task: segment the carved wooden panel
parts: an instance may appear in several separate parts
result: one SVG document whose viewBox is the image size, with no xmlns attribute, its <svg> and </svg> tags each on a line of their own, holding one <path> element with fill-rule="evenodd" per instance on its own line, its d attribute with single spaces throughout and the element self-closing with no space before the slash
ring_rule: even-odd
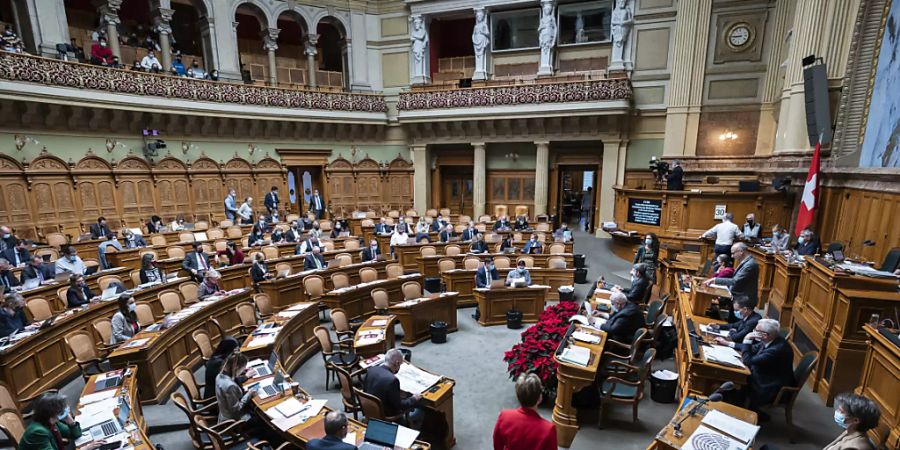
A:
<svg viewBox="0 0 900 450">
<path fill-rule="evenodd" d="M 370 208 L 377 209 L 381 206 L 382 200 L 382 191 L 380 174 L 376 173 L 372 174 L 362 174 L 356 178 L 356 209 L 365 210 Z"/>
</svg>

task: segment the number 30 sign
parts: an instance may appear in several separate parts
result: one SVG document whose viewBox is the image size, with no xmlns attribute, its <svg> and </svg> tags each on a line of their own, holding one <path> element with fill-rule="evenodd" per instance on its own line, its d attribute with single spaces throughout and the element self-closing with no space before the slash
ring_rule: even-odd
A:
<svg viewBox="0 0 900 450">
<path fill-rule="evenodd" d="M 714 219 L 716 220 L 720 220 L 724 218 L 727 210 L 727 206 L 725 205 L 716 205 L 714 209 Z"/>
</svg>

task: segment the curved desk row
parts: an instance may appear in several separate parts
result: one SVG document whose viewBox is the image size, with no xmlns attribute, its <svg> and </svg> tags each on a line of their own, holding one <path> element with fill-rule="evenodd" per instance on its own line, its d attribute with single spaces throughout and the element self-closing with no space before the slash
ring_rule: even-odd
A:
<svg viewBox="0 0 900 450">
<path fill-rule="evenodd" d="M 122 434 L 115 436 L 110 440 L 127 440 L 121 447 L 137 450 L 151 450 L 155 448 L 147 436 L 147 425 L 143 417 L 141 405 L 136 394 L 138 390 L 138 370 L 136 366 L 91 376 L 86 382 L 73 415 L 79 423 L 84 422 L 85 416 L 79 417 L 83 414 L 88 415 L 104 409 L 107 405 L 115 408 L 98 414 L 119 417 L 121 405 L 127 405 L 128 410 L 127 421 L 124 425 L 124 430 Z M 97 384 L 107 378 L 121 376 L 121 383 L 117 386 L 106 388 Z M 104 397 L 111 395 L 107 400 L 95 401 L 98 395 Z M 83 428 L 83 432 L 87 434 L 88 430 Z"/>
<path fill-rule="evenodd" d="M 466 253 L 452 256 L 443 255 L 423 256 L 416 256 L 418 271 L 426 277 L 436 277 L 441 275 L 438 266 L 438 262 L 442 259 L 448 258 L 453 260 L 457 268 L 463 268 L 465 259 L 468 258 L 477 258 L 482 261 L 489 256 L 495 258 L 505 257 L 509 259 L 511 267 L 515 266 L 519 257 L 529 257 L 533 259 L 533 268 L 547 268 L 549 264 L 548 262 L 551 258 L 560 257 L 564 259 L 566 263 L 566 268 L 574 269 L 574 256 L 572 253 L 554 254 L 530 254 L 526 255 L 520 254 L 490 253 L 476 254 L 478 253 Z"/>
<path fill-rule="evenodd" d="M 404 300 L 404 296 L 401 287 L 408 282 L 417 282 L 421 287 L 422 279 L 420 274 L 415 273 L 403 275 L 392 279 L 383 278 L 367 283 L 350 284 L 350 286 L 325 292 L 321 299 L 329 309 L 340 308 L 344 310 L 349 320 L 355 320 L 373 315 L 375 311 L 375 305 L 370 293 L 376 289 L 384 289 L 388 295 L 389 304 L 393 305 Z"/>
<path fill-rule="evenodd" d="M 448 291 L 459 293 L 459 305 L 464 307 L 476 305 L 475 294 L 475 279 L 477 270 L 455 269 L 441 273 L 441 278 Z M 574 286 L 575 269 L 563 269 L 533 268 L 529 270 L 533 284 L 549 286 L 546 292 L 546 300 L 559 300 L 559 288 L 563 286 Z M 497 269 L 503 281 L 512 269 L 512 268 L 506 269 Z"/>
<path fill-rule="evenodd" d="M 59 313 L 67 309 L 67 305 L 63 300 L 58 297 L 57 293 L 59 289 L 70 286 L 68 282 L 57 282 L 52 280 L 48 280 L 43 284 L 31 289 L 18 291 L 27 300 L 34 298 L 45 298 L 50 304 L 51 310 L 55 313 Z M 84 278 L 92 292 L 99 295 L 102 292 L 99 288 L 99 279 L 106 276 L 116 276 L 127 287 L 133 287 L 133 283 L 129 277 L 127 269 L 123 267 L 115 267 L 105 270 L 99 271 Z"/>
</svg>

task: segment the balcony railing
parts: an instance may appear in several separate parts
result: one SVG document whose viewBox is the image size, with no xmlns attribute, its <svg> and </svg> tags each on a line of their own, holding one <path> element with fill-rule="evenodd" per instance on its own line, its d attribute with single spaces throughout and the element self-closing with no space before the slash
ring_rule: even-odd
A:
<svg viewBox="0 0 900 450">
<path fill-rule="evenodd" d="M 141 95 L 184 100 L 239 104 L 270 107 L 332 111 L 367 112 L 383 112 L 387 111 L 384 97 L 379 94 L 368 94 L 325 92 L 310 90 L 256 86 L 224 81 L 209 81 L 83 64 L 22 54 L 0 52 L 0 80 L 36 83 L 50 86 L 75 88 L 123 94 Z"/>
<path fill-rule="evenodd" d="M 401 92 L 397 109 L 404 111 L 456 108 L 469 108 L 520 105 L 530 105 L 560 103 L 629 100 L 632 96 L 632 88 L 629 80 L 625 78 L 577 81 L 539 81 L 532 84 L 516 84 L 470 88 L 454 88 L 420 91 Z"/>
</svg>

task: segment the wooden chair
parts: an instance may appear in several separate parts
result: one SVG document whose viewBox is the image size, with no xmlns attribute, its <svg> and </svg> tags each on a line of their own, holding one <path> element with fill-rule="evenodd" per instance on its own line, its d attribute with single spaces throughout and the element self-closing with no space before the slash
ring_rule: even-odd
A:
<svg viewBox="0 0 900 450">
<path fill-rule="evenodd" d="M 352 257 L 353 256 L 348 253 L 342 253 L 335 255 L 335 259 L 339 261 L 339 267 L 344 267 L 349 265 L 352 264 Z"/>
<path fill-rule="evenodd" d="M 92 326 L 96 336 L 96 345 L 101 354 L 101 357 L 105 358 L 111 350 L 117 347 L 117 345 L 109 344 L 112 342 L 113 336 L 111 321 L 109 318 L 101 318 L 93 321 Z"/>
<path fill-rule="evenodd" d="M 497 217 L 504 216 L 508 216 L 508 207 L 507 205 L 499 204 L 500 205 L 495 205 L 494 210 L 494 216 Z"/>
<path fill-rule="evenodd" d="M 262 251 L 266 260 L 275 259 L 279 258 L 279 251 L 277 246 L 268 245 L 261 248 Z"/>
<path fill-rule="evenodd" d="M 555 269 L 564 269 L 567 267 L 565 259 L 561 257 L 550 257 L 547 261 L 548 268 Z"/>
<path fill-rule="evenodd" d="M 485 214 L 478 217 L 478 222 L 483 224 L 484 223 L 492 222 L 492 216 L 490 215 Z"/>
<path fill-rule="evenodd" d="M 494 258 L 494 264 L 497 269 L 501 269 L 501 268 L 505 269 L 511 267 L 511 259 L 505 256 L 499 256 Z"/>
<path fill-rule="evenodd" d="M 191 232 L 183 232 L 179 233 L 178 238 L 180 243 L 187 243 L 194 242 L 195 240 L 194 234 Z"/>
<path fill-rule="evenodd" d="M 158 255 L 157 251 L 156 251 L 152 249 L 145 249 L 139 251 L 139 257 L 143 259 L 144 255 L 149 254 L 153 255 L 153 259 L 157 259 L 159 255 Z"/>
<path fill-rule="evenodd" d="M 474 270 L 478 268 L 481 264 L 481 259 L 477 257 L 467 257 L 463 259 L 463 265 L 466 270 Z"/>
<path fill-rule="evenodd" d="M 549 246 L 549 253 L 552 254 L 564 254 L 565 252 L 565 244 L 555 243 Z"/>
<path fill-rule="evenodd" d="M 326 374 L 326 389 L 328 391 L 329 381 L 334 372 L 333 367 L 341 367 L 347 370 L 351 370 L 358 363 L 358 356 L 351 350 L 346 348 L 339 342 L 332 342 L 330 332 L 322 325 L 315 327 L 314 332 L 322 350 L 322 355 L 325 366 Z"/>
<path fill-rule="evenodd" d="M 438 262 L 438 268 L 439 272 L 443 272 L 456 269 L 456 265 L 455 260 L 451 258 L 441 258 Z"/>
<path fill-rule="evenodd" d="M 451 212 L 450 208 L 441 208 L 438 212 L 448 220 L 451 213 Z"/>
<path fill-rule="evenodd" d="M 288 275 L 290 275 L 293 271 L 292 265 L 290 263 L 284 262 L 280 262 L 276 264 L 275 268 L 276 274 L 278 274 L 284 272 Z"/>
<path fill-rule="evenodd" d="M 48 254 L 50 261 L 54 261 L 58 259 L 60 253 L 54 248 L 50 248 L 47 247 L 34 250 L 34 255 L 43 257 Z"/>
<path fill-rule="evenodd" d="M 402 265 L 398 263 L 391 263 L 386 265 L 386 274 L 388 279 L 396 279 L 404 274 L 404 269 Z"/>
<path fill-rule="evenodd" d="M 457 221 L 457 223 L 458 223 L 465 226 L 466 225 L 472 220 L 470 215 L 460 215 Z"/>
<path fill-rule="evenodd" d="M 217 401 L 215 396 L 207 398 L 203 398 L 202 392 L 206 385 L 197 382 L 192 371 L 187 366 L 179 366 L 175 368 L 175 375 L 179 383 L 187 394 L 190 403 L 190 407 L 195 410 L 199 410 L 209 405 L 217 405 Z"/>
<path fill-rule="evenodd" d="M 88 330 L 76 330 L 66 335 L 64 339 L 80 370 L 86 383 L 91 375 L 102 373 L 103 369 L 100 366 L 101 362 L 101 358 L 98 352 L 94 338 Z"/>
<path fill-rule="evenodd" d="M 638 421 L 638 406 L 643 397 L 644 387 L 654 358 L 657 350 L 651 348 L 646 351 L 637 366 L 630 365 L 617 361 L 611 362 L 612 365 L 621 366 L 624 371 L 621 375 L 611 376 L 602 382 L 601 389 L 602 406 L 612 401 L 622 403 L 631 403 L 633 412 L 633 423 Z"/>
<path fill-rule="evenodd" d="M 218 223 L 218 227 L 222 229 L 226 229 L 235 225 L 233 221 L 228 219 L 224 219 Z"/>
<path fill-rule="evenodd" d="M 435 256 L 437 253 L 435 247 L 431 246 L 422 246 L 420 249 L 420 256 L 424 257 L 431 256 Z"/>
<path fill-rule="evenodd" d="M 155 323 L 156 320 L 153 313 L 152 309 L 150 305 L 146 303 L 139 303 L 136 305 L 135 312 L 138 323 L 142 328 L 149 326 Z"/>
<path fill-rule="evenodd" d="M 529 207 L 526 205 L 517 205 L 514 210 L 515 212 L 515 216 L 517 217 L 522 216 L 526 216 L 527 218 L 529 211 Z"/>
<path fill-rule="evenodd" d="M 378 279 L 378 273 L 376 269 L 370 267 L 366 267 L 359 270 L 360 282 L 365 283 L 372 282 Z"/>
<path fill-rule="evenodd" d="M 343 272 L 335 272 L 331 274 L 330 279 L 332 283 L 333 289 L 339 289 L 344 288 L 350 286 L 350 280 L 349 275 Z"/>
<path fill-rule="evenodd" d="M 173 290 L 167 290 L 159 293 L 158 297 L 161 304 L 164 315 L 174 313 L 179 311 L 183 308 L 180 294 Z"/>
<path fill-rule="evenodd" d="M 202 231 L 210 229 L 209 228 L 209 223 L 206 221 L 198 221 L 194 223 L 194 230 Z"/>
<path fill-rule="evenodd" d="M 790 429 L 790 434 L 789 439 L 791 443 L 795 443 L 795 437 L 796 431 L 793 422 L 792 414 L 794 405 L 813 368 L 816 364 L 818 357 L 818 352 L 811 351 L 804 354 L 798 364 L 794 371 L 794 385 L 781 387 L 775 398 L 770 406 L 781 407 L 785 408 L 785 414 L 786 422 Z"/>
<path fill-rule="evenodd" d="M 180 284 L 178 288 L 179 291 L 183 300 L 183 305 L 188 305 L 197 302 L 199 299 L 199 284 L 193 281 L 188 281 Z"/>
<path fill-rule="evenodd" d="M 207 329 L 203 328 L 199 328 L 192 332 L 191 336 L 200 353 L 202 359 L 206 364 L 212 356 L 215 348 L 212 342 L 212 340 Z"/>
<path fill-rule="evenodd" d="M 236 312 L 240 320 L 240 334 L 244 336 L 248 335 L 254 331 L 258 325 L 258 319 L 256 313 L 256 309 L 254 305 L 248 302 L 237 304 L 235 307 Z"/>
<path fill-rule="evenodd" d="M 339 343 L 344 344 L 349 343 L 352 347 L 352 343 L 355 333 L 352 329 L 346 313 L 342 308 L 334 308 L 331 312 L 331 316 L 333 327 Z"/>
<path fill-rule="evenodd" d="M 461 253 L 461 249 L 459 245 L 451 244 L 446 246 L 445 247 L 444 252 L 446 256 L 455 256 L 460 254 Z"/>
<path fill-rule="evenodd" d="M 57 249 L 60 249 L 64 246 L 68 244 L 68 238 L 62 233 L 56 232 L 54 233 L 49 233 L 44 236 L 46 240 L 48 245 Z"/>
<path fill-rule="evenodd" d="M 216 252 L 225 251 L 227 248 L 228 241 L 223 239 L 218 240 L 214 241 L 213 245 Z"/>
<path fill-rule="evenodd" d="M 416 281 L 407 281 L 401 286 L 401 290 L 404 296 L 404 300 L 419 298 L 423 296 L 421 284 Z"/>
<path fill-rule="evenodd" d="M 156 234 L 150 237 L 150 244 L 155 247 L 156 246 L 163 246 L 167 245 L 167 241 L 165 236 L 158 234 Z"/>
<path fill-rule="evenodd" d="M 28 299 L 25 306 L 27 311 L 31 316 L 33 321 L 40 321 L 48 319 L 53 315 L 52 310 L 49 303 L 46 299 L 38 297 Z"/>
<path fill-rule="evenodd" d="M 323 251 L 331 251 L 335 250 L 335 244 L 334 242 L 329 240 L 330 241 L 320 241 L 320 249 Z"/>
<path fill-rule="evenodd" d="M 98 272 L 100 267 L 100 265 L 99 261 L 97 259 L 87 258 L 82 260 L 86 269 L 92 267 L 98 267 Z"/>
<path fill-rule="evenodd" d="M 654 325 L 658 316 L 662 313 L 663 301 L 661 300 L 654 300 L 648 304 L 646 313 L 645 318 L 645 327 L 650 329 Z"/>
<path fill-rule="evenodd" d="M 521 256 L 517 258 L 517 265 L 519 261 L 524 261 L 525 263 L 526 268 L 533 268 L 534 266 L 534 260 L 532 257 L 528 256 Z"/>
<path fill-rule="evenodd" d="M 405 213 L 406 216 L 410 216 L 414 217 L 418 216 L 418 212 L 414 209 L 407 209 Z"/>
<path fill-rule="evenodd" d="M 168 258 L 185 259 L 186 253 L 182 246 L 171 246 L 166 248 L 166 253 Z"/>
<path fill-rule="evenodd" d="M 381 288 L 371 290 L 370 295 L 374 304 L 376 314 L 383 315 L 387 314 L 388 308 L 390 307 L 389 300 L 389 294 L 385 289 Z"/>
<path fill-rule="evenodd" d="M 344 241 L 344 249 L 348 251 L 355 251 L 360 249 L 360 244 L 358 240 L 351 239 L 349 240 Z"/>
<path fill-rule="evenodd" d="M 622 343 L 608 338 L 607 345 L 604 349 L 600 371 L 605 374 L 616 374 L 621 371 L 622 367 L 618 365 L 613 364 L 614 361 L 630 365 L 634 365 L 637 360 L 641 348 L 641 344 L 648 332 L 644 327 L 636 330 L 630 343 Z"/>
<path fill-rule="evenodd" d="M 67 294 L 70 286 L 64 286 L 57 289 L 56 292 L 57 298 L 62 305 L 66 308 L 68 308 L 68 301 Z"/>
<path fill-rule="evenodd" d="M 109 286 L 111 284 L 115 282 L 122 283 L 122 280 L 116 275 L 106 275 L 98 278 L 97 280 L 99 289 L 101 292 L 106 290 Z"/>
<path fill-rule="evenodd" d="M 237 421 L 233 420 L 227 420 L 218 422 L 212 425 L 208 419 L 202 416 L 195 416 L 197 425 L 199 430 L 207 434 L 211 443 L 212 450 L 228 450 L 250 441 L 250 436 L 246 434 L 247 426 L 246 421 L 242 420 Z"/>
<path fill-rule="evenodd" d="M 222 241 L 225 237 L 225 233 L 221 228 L 217 228 L 207 230 L 207 235 L 208 239 L 217 243 Z"/>
<path fill-rule="evenodd" d="M 404 415 L 400 414 L 395 416 L 385 416 L 384 409 L 381 400 L 376 396 L 369 394 L 358 388 L 354 388 L 354 392 L 359 402 L 362 411 L 367 420 L 370 419 L 375 419 L 393 422 L 397 422 L 401 420 Z"/>
<path fill-rule="evenodd" d="M 179 392 L 175 392 L 170 395 L 171 402 L 186 414 L 188 421 L 188 430 L 191 442 L 195 450 L 213 450 L 212 443 L 207 433 L 200 428 L 196 419 L 198 417 L 217 417 L 217 403 L 209 404 L 199 409 L 192 408 L 187 399 Z"/>
<path fill-rule="evenodd" d="M 238 226 L 231 226 L 227 228 L 226 229 L 226 235 L 228 239 L 238 239 L 242 237 L 243 235 L 242 229 Z"/>
<path fill-rule="evenodd" d="M 271 317 L 275 312 L 274 308 L 272 307 L 271 300 L 268 294 L 262 293 L 258 293 L 253 296 L 253 300 L 256 307 L 257 312 L 261 320 L 265 320 Z"/>
<path fill-rule="evenodd" d="M 11 409 L 2 409 L 0 412 L 0 429 L 10 442 L 14 449 L 18 450 L 22 438 L 26 428 L 24 420 L 17 410 Z"/>
<path fill-rule="evenodd" d="M 129 276 L 133 283 L 135 287 L 143 283 L 141 283 L 140 275 L 140 271 L 138 270 L 133 270 L 129 272 Z"/>
<path fill-rule="evenodd" d="M 792 330 L 788 327 L 781 327 L 779 330 L 779 335 L 786 340 L 790 340 L 789 339 L 792 334 Z"/>
<path fill-rule="evenodd" d="M 318 302 L 319 311 L 323 314 L 323 320 L 324 318 L 324 313 L 326 306 L 321 299 L 325 291 L 325 281 L 323 277 L 319 275 L 310 275 L 303 278 L 304 291 L 306 291 L 307 297 L 310 301 Z"/>
</svg>

